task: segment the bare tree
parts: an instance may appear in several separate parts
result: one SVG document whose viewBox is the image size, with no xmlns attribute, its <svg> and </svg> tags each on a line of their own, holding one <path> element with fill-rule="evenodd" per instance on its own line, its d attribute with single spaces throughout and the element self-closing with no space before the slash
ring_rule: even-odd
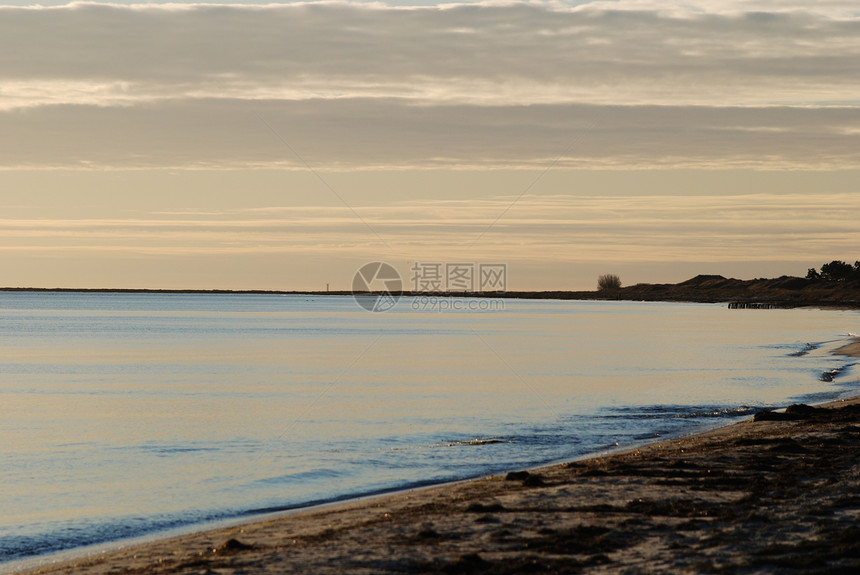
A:
<svg viewBox="0 0 860 575">
<path fill-rule="evenodd" d="M 621 281 L 619 276 L 614 274 L 604 274 L 599 276 L 598 281 L 598 289 L 602 291 L 604 290 L 617 289 L 621 287 Z"/>
</svg>

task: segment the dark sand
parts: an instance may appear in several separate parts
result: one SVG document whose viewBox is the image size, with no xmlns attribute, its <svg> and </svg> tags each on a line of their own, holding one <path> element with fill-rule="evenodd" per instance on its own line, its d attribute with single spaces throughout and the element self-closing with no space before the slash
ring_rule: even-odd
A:
<svg viewBox="0 0 860 575">
<path fill-rule="evenodd" d="M 860 338 L 854 338 L 854 342 L 845 345 L 833 351 L 833 353 L 839 355 L 843 355 L 855 357 L 860 357 Z"/>
<path fill-rule="evenodd" d="M 241 526 L 182 536 L 34 569 L 29 573 L 146 574 L 335 573 L 694 573 L 860 573 L 860 402 L 854 398 L 816 409 L 794 409 L 766 420 L 744 422 L 697 435 L 584 461 L 309 510 Z"/>
</svg>

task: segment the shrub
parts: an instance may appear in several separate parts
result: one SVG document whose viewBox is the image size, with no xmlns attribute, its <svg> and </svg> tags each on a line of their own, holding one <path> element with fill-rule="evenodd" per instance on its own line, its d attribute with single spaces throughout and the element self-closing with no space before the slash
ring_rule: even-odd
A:
<svg viewBox="0 0 860 575">
<path fill-rule="evenodd" d="M 614 274 L 604 274 L 599 276 L 598 281 L 598 289 L 601 290 L 617 289 L 621 287 L 621 281 L 619 276 Z"/>
</svg>

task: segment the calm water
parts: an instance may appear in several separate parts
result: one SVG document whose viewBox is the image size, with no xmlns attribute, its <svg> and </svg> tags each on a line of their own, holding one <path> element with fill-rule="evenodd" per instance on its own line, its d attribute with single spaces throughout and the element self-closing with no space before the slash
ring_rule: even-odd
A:
<svg viewBox="0 0 860 575">
<path fill-rule="evenodd" d="M 224 295 L 0 293 L 0 568 L 11 569 L 17 561 L 62 550 L 260 512 L 527 467 L 748 417 L 758 408 L 834 398 L 858 387 L 858 368 L 848 368 L 827 383 L 821 373 L 856 362 L 828 354 L 852 332 L 860 332 L 858 312 L 805 310 L 729 310 L 720 305 L 505 300 L 497 311 L 433 311 L 407 298 L 386 314 L 365 312 L 349 297 Z"/>
</svg>

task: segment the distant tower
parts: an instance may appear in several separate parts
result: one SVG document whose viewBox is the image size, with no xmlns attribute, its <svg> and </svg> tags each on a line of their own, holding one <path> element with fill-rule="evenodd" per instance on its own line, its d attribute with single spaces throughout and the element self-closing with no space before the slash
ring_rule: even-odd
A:
<svg viewBox="0 0 860 575">
<path fill-rule="evenodd" d="M 329 283 L 327 283 L 326 286 L 326 292 L 329 292 Z"/>
</svg>

